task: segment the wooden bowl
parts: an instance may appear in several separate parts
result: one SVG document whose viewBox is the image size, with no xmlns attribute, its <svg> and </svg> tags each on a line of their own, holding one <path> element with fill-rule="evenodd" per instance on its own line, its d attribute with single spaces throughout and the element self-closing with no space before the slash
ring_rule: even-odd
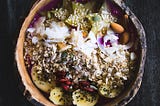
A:
<svg viewBox="0 0 160 106">
<path fill-rule="evenodd" d="M 24 91 L 23 89 L 24 94 L 30 102 L 37 106 L 56 106 L 42 95 L 42 94 L 36 87 L 33 83 L 26 69 L 24 61 L 23 50 L 23 45 L 27 28 L 28 28 L 34 17 L 38 11 L 51 2 L 53 3 L 56 0 L 38 0 L 33 6 L 28 16 L 25 20 L 21 28 L 18 40 L 17 42 L 16 53 L 15 53 L 18 70 L 21 78 L 22 83 L 24 86 Z M 137 72 L 136 77 L 129 87 L 119 96 L 114 99 L 106 104 L 105 106 L 114 106 L 116 105 L 121 106 L 126 105 L 129 101 L 133 100 L 132 99 L 136 94 L 139 89 L 141 84 L 144 71 L 144 66 L 146 54 L 146 40 L 145 33 L 143 27 L 140 22 L 133 13 L 125 4 L 122 0 L 113 0 L 121 9 L 125 11 L 126 15 L 127 13 L 128 15 L 135 26 L 135 27 L 137 30 L 139 36 L 140 42 L 141 51 L 140 52 L 139 64 L 140 64 L 138 68 L 137 67 Z"/>
</svg>

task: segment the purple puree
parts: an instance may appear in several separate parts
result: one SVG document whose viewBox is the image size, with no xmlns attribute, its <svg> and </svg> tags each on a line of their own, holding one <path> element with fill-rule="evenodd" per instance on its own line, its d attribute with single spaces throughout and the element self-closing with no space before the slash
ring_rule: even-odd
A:
<svg viewBox="0 0 160 106">
<path fill-rule="evenodd" d="M 110 0 L 106 0 L 108 6 L 110 10 L 112 15 L 116 17 L 121 17 L 123 15 L 123 11 L 122 10 L 119 6 L 115 5 L 115 3 L 114 2 Z"/>
<path fill-rule="evenodd" d="M 91 0 L 72 0 L 74 1 L 82 3 L 85 3 Z"/>
<path fill-rule="evenodd" d="M 40 14 L 36 13 L 38 14 L 35 14 L 35 15 L 29 26 L 29 28 L 30 28 L 34 27 L 34 23 L 40 18 Z"/>
<path fill-rule="evenodd" d="M 49 3 L 40 9 L 35 15 L 32 21 L 29 26 L 30 28 L 34 27 L 34 24 L 41 16 L 39 13 L 43 11 L 48 11 L 52 9 L 54 7 L 56 7 L 59 2 L 63 0 L 51 0 L 50 3 Z"/>
</svg>

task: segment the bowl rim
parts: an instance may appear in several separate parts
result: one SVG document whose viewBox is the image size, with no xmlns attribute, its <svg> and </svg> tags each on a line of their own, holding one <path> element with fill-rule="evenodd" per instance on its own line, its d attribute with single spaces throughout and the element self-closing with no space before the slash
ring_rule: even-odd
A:
<svg viewBox="0 0 160 106">
<path fill-rule="evenodd" d="M 45 105 L 46 106 L 57 106 L 45 98 L 42 94 L 36 87 L 33 83 L 26 69 L 23 57 L 23 44 L 25 37 L 26 31 L 35 15 L 41 8 L 53 0 L 37 0 L 31 9 L 28 16 L 26 18 L 20 30 L 19 37 L 18 37 L 16 49 L 15 56 L 16 61 L 18 70 L 19 73 L 23 84 L 25 88 L 24 93 L 25 96 L 27 96 L 27 99 L 31 102 L 37 106 Z M 146 53 L 147 49 L 146 42 L 146 37 L 144 29 L 142 25 L 135 15 L 134 14 L 125 4 L 122 0 L 119 0 L 122 2 L 117 2 L 117 0 L 113 0 L 117 5 L 121 7 L 130 18 L 135 26 L 139 35 L 140 40 L 141 44 L 141 56 L 139 69 L 137 75 L 137 76 L 130 89 L 125 93 L 124 93 L 122 98 L 118 98 L 107 104 L 104 106 L 111 106 L 116 105 L 121 106 L 125 105 L 133 99 L 133 98 L 137 93 L 141 85 L 143 75 L 144 71 L 144 66 L 146 58 Z M 29 96 L 28 94 L 29 92 Z"/>
<path fill-rule="evenodd" d="M 39 11 L 43 6 L 48 4 L 51 0 L 38 0 L 33 6 L 29 14 L 26 18 L 21 28 L 17 42 L 16 50 L 15 55 L 16 60 L 17 64 L 18 71 L 21 77 L 22 82 L 25 88 L 24 93 L 24 95 L 28 93 L 30 94 L 30 99 L 34 99 L 36 101 L 41 102 L 39 103 L 47 106 L 57 106 L 55 105 L 46 99 L 41 93 L 35 86 L 32 82 L 28 73 L 25 67 L 25 65 L 23 57 L 23 45 L 25 34 L 26 31 L 33 18 L 37 11 Z M 28 96 L 27 98 L 29 98 Z"/>
</svg>

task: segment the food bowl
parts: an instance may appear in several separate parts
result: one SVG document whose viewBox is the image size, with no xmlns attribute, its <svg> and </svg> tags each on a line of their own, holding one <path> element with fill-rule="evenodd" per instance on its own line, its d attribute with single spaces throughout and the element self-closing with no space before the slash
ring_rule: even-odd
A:
<svg viewBox="0 0 160 106">
<path fill-rule="evenodd" d="M 45 94 L 38 89 L 33 82 L 27 69 L 26 68 L 25 62 L 24 59 L 24 43 L 27 29 L 31 26 L 33 22 L 35 22 L 37 18 L 35 17 L 39 17 L 38 11 L 46 11 L 50 9 L 52 8 L 50 7 L 56 7 L 57 2 L 60 2 L 57 0 L 40 0 L 35 3 L 28 16 L 25 20 L 20 31 L 19 37 L 17 42 L 17 46 L 15 56 L 16 54 L 16 60 L 18 69 L 22 82 L 22 83 L 24 86 L 24 96 L 26 96 L 28 100 L 37 106 L 56 106 L 51 101 L 46 98 Z M 123 91 L 123 92 L 116 97 L 112 99 L 106 100 L 108 101 L 104 104 L 102 105 L 107 106 L 117 105 L 120 106 L 126 105 L 129 101 L 131 101 L 138 91 L 140 87 L 144 71 L 144 66 L 146 54 L 146 42 L 145 33 L 143 27 L 139 21 L 133 13 L 125 4 L 122 0 L 105 0 L 110 3 L 111 2 L 124 12 L 129 19 L 133 26 L 136 30 L 132 30 L 137 32 L 137 36 L 136 42 L 138 42 L 135 46 L 139 55 L 136 57 L 138 58 L 136 63 L 137 65 L 135 69 L 134 76 L 132 80 Z M 118 10 L 117 11 L 113 11 L 113 14 L 116 14 Z"/>
</svg>

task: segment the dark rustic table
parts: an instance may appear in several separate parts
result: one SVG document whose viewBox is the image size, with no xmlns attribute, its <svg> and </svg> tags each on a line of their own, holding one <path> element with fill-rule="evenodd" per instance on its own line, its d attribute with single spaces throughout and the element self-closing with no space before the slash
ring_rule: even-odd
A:
<svg viewBox="0 0 160 106">
<path fill-rule="evenodd" d="M 15 70 L 14 54 L 16 42 L 20 28 L 31 7 L 35 1 L 36 0 L 0 0 L 0 106 L 32 106 L 23 96 L 21 92 L 19 91 L 18 86 L 18 81 L 15 73 L 16 73 L 17 70 Z M 147 47 L 148 45 L 147 57 L 142 85 L 138 93 L 135 97 L 127 106 L 160 106 L 160 51 L 160 0 L 126 0 L 125 2 L 141 21 L 145 29 L 147 38 Z"/>
</svg>

